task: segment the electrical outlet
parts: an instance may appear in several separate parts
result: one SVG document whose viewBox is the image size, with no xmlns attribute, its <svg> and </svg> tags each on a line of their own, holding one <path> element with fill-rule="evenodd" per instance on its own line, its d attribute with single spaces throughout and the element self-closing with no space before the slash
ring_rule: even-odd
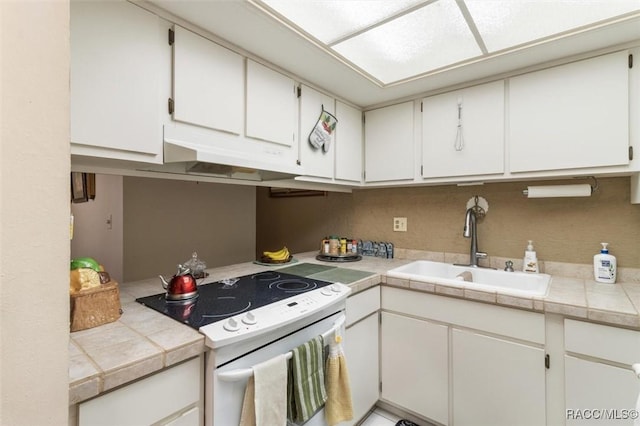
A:
<svg viewBox="0 0 640 426">
<path fill-rule="evenodd" d="M 407 230 L 407 218 L 405 217 L 394 217 L 393 220 L 393 231 L 400 232 L 406 232 Z"/>
</svg>

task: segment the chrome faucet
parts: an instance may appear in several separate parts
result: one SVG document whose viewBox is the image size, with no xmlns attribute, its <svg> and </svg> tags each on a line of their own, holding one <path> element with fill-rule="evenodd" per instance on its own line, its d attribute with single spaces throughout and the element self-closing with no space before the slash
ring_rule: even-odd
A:
<svg viewBox="0 0 640 426">
<path fill-rule="evenodd" d="M 469 266 L 478 267 L 478 259 L 483 259 L 487 257 L 487 253 L 481 252 L 478 251 L 477 234 L 477 217 L 473 207 L 466 211 L 464 228 L 463 235 L 466 238 L 471 238 Z"/>
</svg>

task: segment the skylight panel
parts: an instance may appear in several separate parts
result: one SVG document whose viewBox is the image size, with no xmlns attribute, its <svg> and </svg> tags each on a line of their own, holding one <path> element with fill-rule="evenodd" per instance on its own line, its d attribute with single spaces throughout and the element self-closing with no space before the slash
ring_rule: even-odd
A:
<svg viewBox="0 0 640 426">
<path fill-rule="evenodd" d="M 460 10 L 454 0 L 440 0 L 333 46 L 333 49 L 358 67 L 385 84 L 405 79 L 466 60 L 482 54 Z"/>
<path fill-rule="evenodd" d="M 326 44 L 330 44 L 340 39 L 381 21 L 413 6 L 425 2 L 425 0 L 297 0 L 262 0 L 262 2 L 278 12 L 310 35 Z"/>
<path fill-rule="evenodd" d="M 493 52 L 528 43 L 572 30 L 620 15 L 640 10 L 640 0 L 486 0 L 465 0 L 469 12 L 489 52 Z"/>
</svg>

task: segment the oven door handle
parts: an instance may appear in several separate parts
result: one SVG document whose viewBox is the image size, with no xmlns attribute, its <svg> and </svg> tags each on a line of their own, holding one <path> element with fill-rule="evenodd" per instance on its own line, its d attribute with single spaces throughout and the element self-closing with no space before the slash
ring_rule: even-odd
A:
<svg viewBox="0 0 640 426">
<path fill-rule="evenodd" d="M 217 376 L 219 380 L 226 382 L 234 382 L 249 379 L 253 374 L 253 368 L 246 368 L 233 370 L 227 372 L 219 373 Z M 326 343 L 333 333 L 334 334 L 340 331 L 341 327 L 344 325 L 346 318 L 343 313 L 334 323 L 331 329 L 322 334 L 323 339 Z M 288 351 L 285 356 L 287 360 L 291 359 L 293 355 L 293 351 Z"/>
<path fill-rule="evenodd" d="M 247 380 L 249 378 L 253 375 L 253 368 L 246 368 L 244 369 L 238 369 L 227 372 L 221 373 L 218 374 L 218 379 L 225 382 L 234 382 L 243 380 Z M 285 357 L 288 360 L 292 358 L 292 352 L 288 352 Z"/>
</svg>

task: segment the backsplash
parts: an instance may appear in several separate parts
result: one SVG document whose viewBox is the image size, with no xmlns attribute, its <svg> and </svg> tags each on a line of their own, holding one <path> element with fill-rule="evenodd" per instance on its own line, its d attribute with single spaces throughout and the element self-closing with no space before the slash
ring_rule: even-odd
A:
<svg viewBox="0 0 640 426">
<path fill-rule="evenodd" d="M 540 261 L 590 265 L 602 241 L 610 243 L 610 252 L 617 257 L 619 268 L 640 268 L 640 205 L 630 205 L 630 183 L 628 177 L 598 179 L 599 189 L 589 198 L 566 198 L 528 199 L 521 193 L 531 182 L 494 183 L 476 186 L 442 186 L 371 189 L 356 189 L 352 194 L 330 193 L 325 197 L 290 199 L 273 199 L 268 197 L 268 188 L 257 188 L 257 251 L 288 244 L 292 252 L 319 249 L 320 239 L 326 235 L 337 234 L 349 237 L 391 242 L 397 247 L 412 250 L 453 253 L 468 253 L 470 241 L 462 236 L 467 201 L 475 195 L 485 198 L 489 205 L 486 217 L 478 222 L 478 249 L 494 257 L 522 260 L 528 240 L 533 240 Z M 407 217 L 408 232 L 393 232 L 393 217 Z M 576 183 L 575 179 L 544 183 L 559 184 Z"/>
</svg>

